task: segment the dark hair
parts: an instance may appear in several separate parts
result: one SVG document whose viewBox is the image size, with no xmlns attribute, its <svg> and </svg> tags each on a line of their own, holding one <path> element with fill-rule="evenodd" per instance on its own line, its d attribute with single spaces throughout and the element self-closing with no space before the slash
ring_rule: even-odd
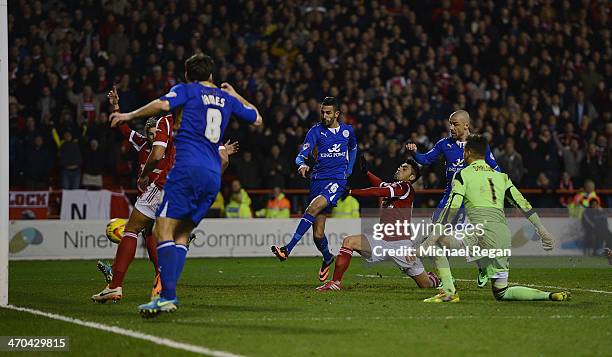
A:
<svg viewBox="0 0 612 357">
<path fill-rule="evenodd" d="M 321 103 L 321 106 L 333 106 L 335 112 L 339 111 L 339 106 L 340 108 L 339 101 L 334 97 L 328 96 L 323 99 Z"/>
<path fill-rule="evenodd" d="M 144 131 L 145 136 L 147 136 L 148 130 L 157 126 L 157 123 L 159 119 L 158 117 L 149 117 L 146 122 L 145 124 Z"/>
<path fill-rule="evenodd" d="M 468 150 L 474 154 L 480 157 L 484 157 L 486 154 L 486 150 L 488 145 L 488 141 L 483 135 L 473 134 L 468 136 L 465 146 L 465 150 Z"/>
<path fill-rule="evenodd" d="M 413 175 L 414 173 L 415 179 L 412 181 L 415 182 L 421 177 L 420 166 L 414 159 L 410 158 L 408 158 L 405 163 L 410 166 L 412 167 Z"/>
<path fill-rule="evenodd" d="M 209 56 L 202 54 L 195 54 L 188 58 L 185 62 L 185 69 L 188 82 L 189 81 L 205 81 L 209 79 L 212 72 L 214 68 L 214 63 L 213 59 Z"/>
</svg>

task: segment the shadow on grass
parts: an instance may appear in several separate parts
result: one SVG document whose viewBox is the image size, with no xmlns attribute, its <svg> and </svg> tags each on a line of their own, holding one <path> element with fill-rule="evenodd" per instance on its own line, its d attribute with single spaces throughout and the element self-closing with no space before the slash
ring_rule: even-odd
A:
<svg viewBox="0 0 612 357">
<path fill-rule="evenodd" d="M 274 332 L 281 335 L 301 335 L 305 334 L 320 335 L 328 335 L 332 334 L 341 335 L 351 335 L 359 332 L 363 330 L 358 328 L 354 329 L 348 328 L 345 326 L 339 326 L 335 328 L 312 327 L 279 325 L 279 321 L 269 321 L 267 325 L 265 321 L 260 324 L 246 324 L 242 322 L 233 324 L 231 323 L 222 323 L 206 321 L 188 321 L 182 320 L 173 322 L 174 325 L 197 326 L 209 329 L 228 329 L 234 331 L 244 330 L 245 331 L 253 331 Z"/>
<path fill-rule="evenodd" d="M 205 310 L 211 310 L 225 312 L 279 312 L 277 313 L 296 312 L 301 311 L 301 309 L 276 306 L 264 306 L 242 305 L 221 305 L 191 303 L 190 308 L 200 309 Z"/>
</svg>

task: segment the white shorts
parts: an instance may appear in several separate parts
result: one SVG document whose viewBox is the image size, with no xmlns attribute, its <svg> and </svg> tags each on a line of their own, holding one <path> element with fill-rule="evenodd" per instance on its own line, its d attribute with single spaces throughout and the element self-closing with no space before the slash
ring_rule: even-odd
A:
<svg viewBox="0 0 612 357">
<path fill-rule="evenodd" d="M 136 202 L 135 207 L 138 211 L 147 217 L 154 220 L 156 216 L 156 212 L 161 202 L 162 194 L 162 190 L 158 188 L 153 182 L 147 188 L 147 190 L 138 197 Z"/>
<path fill-rule="evenodd" d="M 404 255 L 395 255 L 393 253 L 406 251 L 414 246 L 416 246 L 413 241 L 409 239 L 405 240 L 390 241 L 382 240 L 377 240 L 368 235 L 362 235 L 362 237 L 366 237 L 367 242 L 372 250 L 369 253 L 369 257 L 365 257 L 366 261 L 370 263 L 374 263 L 391 260 L 399 267 L 402 272 L 409 276 L 414 277 L 419 275 L 425 271 L 422 261 L 416 256 L 408 258 Z M 390 254 L 391 251 L 394 252 Z"/>
</svg>

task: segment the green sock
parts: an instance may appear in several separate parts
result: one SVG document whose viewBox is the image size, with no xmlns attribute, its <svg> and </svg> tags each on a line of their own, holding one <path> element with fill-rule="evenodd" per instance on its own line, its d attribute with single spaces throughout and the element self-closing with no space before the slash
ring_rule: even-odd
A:
<svg viewBox="0 0 612 357">
<path fill-rule="evenodd" d="M 451 271 L 448 260 L 446 256 L 437 256 L 433 259 L 443 286 L 444 291 L 451 294 L 455 294 L 456 291 L 455 288 Z"/>
<path fill-rule="evenodd" d="M 508 287 L 503 293 L 501 300 L 531 301 L 538 300 L 549 300 L 550 293 L 535 289 L 521 286 L 515 286 L 511 287 Z"/>
</svg>

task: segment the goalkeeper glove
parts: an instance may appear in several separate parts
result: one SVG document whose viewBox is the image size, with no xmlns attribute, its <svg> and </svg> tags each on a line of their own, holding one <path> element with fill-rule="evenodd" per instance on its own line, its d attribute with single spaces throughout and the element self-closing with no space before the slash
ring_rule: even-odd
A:
<svg viewBox="0 0 612 357">
<path fill-rule="evenodd" d="M 542 246 L 544 250 L 549 251 L 553 249 L 554 241 L 552 236 L 550 232 L 540 223 L 535 226 L 535 228 L 536 232 L 541 239 Z"/>
</svg>

